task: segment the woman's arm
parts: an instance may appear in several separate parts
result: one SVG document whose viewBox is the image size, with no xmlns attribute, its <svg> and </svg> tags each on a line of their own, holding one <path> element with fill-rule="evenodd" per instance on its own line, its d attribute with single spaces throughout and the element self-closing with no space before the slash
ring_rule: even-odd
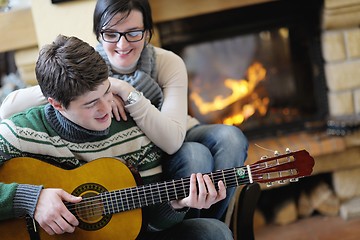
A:
<svg viewBox="0 0 360 240">
<path fill-rule="evenodd" d="M 156 145 L 169 154 L 175 153 L 181 146 L 184 140 L 186 133 L 187 115 L 188 111 L 187 106 L 188 83 L 187 72 L 184 62 L 180 57 L 171 52 L 162 49 L 156 48 L 157 55 L 156 59 L 158 76 L 157 82 L 158 82 L 163 91 L 164 98 L 162 107 L 160 112 L 156 107 L 151 104 L 149 100 L 143 97 L 136 103 L 127 105 L 126 108 L 137 124 L 151 141 L 153 141 Z"/>
<path fill-rule="evenodd" d="M 0 119 L 4 119 L 8 118 L 14 114 L 17 113 L 21 112 L 31 107 L 36 106 L 42 105 L 47 103 L 47 101 L 43 95 L 39 86 L 37 85 L 32 87 L 16 90 L 10 93 L 4 100 L 1 105 L 0 110 Z"/>
</svg>

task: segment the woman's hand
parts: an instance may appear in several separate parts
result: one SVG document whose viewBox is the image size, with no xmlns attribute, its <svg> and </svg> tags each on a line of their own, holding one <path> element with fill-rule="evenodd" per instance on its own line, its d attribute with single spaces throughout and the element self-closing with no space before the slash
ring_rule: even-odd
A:
<svg viewBox="0 0 360 240">
<path fill-rule="evenodd" d="M 116 120 L 119 121 L 122 119 L 125 121 L 127 120 L 127 116 L 125 110 L 125 106 L 124 102 L 121 97 L 117 95 L 113 95 L 112 106 L 112 117 L 115 117 Z"/>
<path fill-rule="evenodd" d="M 125 81 L 111 77 L 108 78 L 111 84 L 110 90 L 114 95 L 118 95 L 123 101 L 127 101 L 126 100 L 129 95 L 129 93 L 135 90 L 135 88 L 131 85 Z"/>
<path fill-rule="evenodd" d="M 57 234 L 70 233 L 74 232 L 75 228 L 79 223 L 75 216 L 66 208 L 64 202 L 76 203 L 81 201 L 82 197 L 76 197 L 68 193 L 61 189 L 52 189 L 48 188 L 41 191 L 35 210 L 34 217 L 35 219 L 46 232 L 51 235 Z"/>
<path fill-rule="evenodd" d="M 195 174 L 192 174 L 190 178 L 190 189 L 189 196 L 183 199 L 171 201 L 172 208 L 179 209 L 186 207 L 201 209 L 207 209 L 214 204 L 222 200 L 226 197 L 226 189 L 224 183 L 221 181 L 218 182 L 218 186 L 219 190 L 217 191 L 212 181 L 208 175 L 203 175 L 199 173 Z"/>
</svg>

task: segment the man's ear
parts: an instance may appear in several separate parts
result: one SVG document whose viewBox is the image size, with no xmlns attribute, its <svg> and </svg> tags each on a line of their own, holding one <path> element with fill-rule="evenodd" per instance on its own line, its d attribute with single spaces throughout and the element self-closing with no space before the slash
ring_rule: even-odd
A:
<svg viewBox="0 0 360 240">
<path fill-rule="evenodd" d="M 56 110 L 60 111 L 65 110 L 61 103 L 54 99 L 50 97 L 49 96 L 48 101 Z"/>
</svg>

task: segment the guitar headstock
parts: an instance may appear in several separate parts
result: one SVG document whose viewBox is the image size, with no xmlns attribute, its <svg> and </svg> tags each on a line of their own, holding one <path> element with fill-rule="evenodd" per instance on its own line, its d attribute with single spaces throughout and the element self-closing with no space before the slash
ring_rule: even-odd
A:
<svg viewBox="0 0 360 240">
<path fill-rule="evenodd" d="M 315 164 L 314 160 L 306 150 L 301 150 L 293 152 L 287 149 L 285 154 L 280 154 L 276 152 L 273 157 L 269 157 L 265 156 L 255 163 L 250 165 L 250 168 L 253 181 L 260 183 L 267 183 L 268 186 L 271 186 L 275 181 L 281 184 L 288 181 L 293 182 L 298 181 L 299 178 L 303 177 L 310 176 L 312 172 L 314 164 Z"/>
</svg>

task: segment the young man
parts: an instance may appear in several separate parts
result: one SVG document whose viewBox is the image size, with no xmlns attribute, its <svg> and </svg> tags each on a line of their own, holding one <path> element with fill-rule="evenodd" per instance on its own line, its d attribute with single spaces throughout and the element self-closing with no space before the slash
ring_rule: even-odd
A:
<svg viewBox="0 0 360 240">
<path fill-rule="evenodd" d="M 0 164 L 15 157 L 31 157 L 47 162 L 65 169 L 74 169 L 95 159 L 105 157 L 114 157 L 120 159 L 138 170 L 144 184 L 161 181 L 161 159 L 162 153 L 144 134 L 136 125 L 132 119 L 119 122 L 112 119 L 112 113 L 113 96 L 110 90 L 110 83 L 108 79 L 108 70 L 106 64 L 99 54 L 88 44 L 74 37 L 67 37 L 59 35 L 53 43 L 42 48 L 36 66 L 36 75 L 41 89 L 50 104 L 32 108 L 25 112 L 17 114 L 10 118 L 2 121 L 0 125 Z M 147 207 L 145 212 L 148 223 L 143 239 L 232 239 L 231 232 L 224 223 L 214 219 L 199 219 L 183 220 L 188 208 L 208 208 L 213 204 L 225 198 L 226 194 L 224 184 L 219 180 L 217 192 L 209 176 L 200 174 L 192 174 L 190 179 L 189 196 L 179 200 L 174 200 Z M 73 196 L 61 189 L 49 189 L 34 185 L 13 183 L 0 183 L 0 220 L 28 215 L 36 220 L 43 229 L 49 234 L 71 233 L 79 223 L 78 219 L 69 211 L 63 202 L 78 203 L 83 198 Z"/>
</svg>

